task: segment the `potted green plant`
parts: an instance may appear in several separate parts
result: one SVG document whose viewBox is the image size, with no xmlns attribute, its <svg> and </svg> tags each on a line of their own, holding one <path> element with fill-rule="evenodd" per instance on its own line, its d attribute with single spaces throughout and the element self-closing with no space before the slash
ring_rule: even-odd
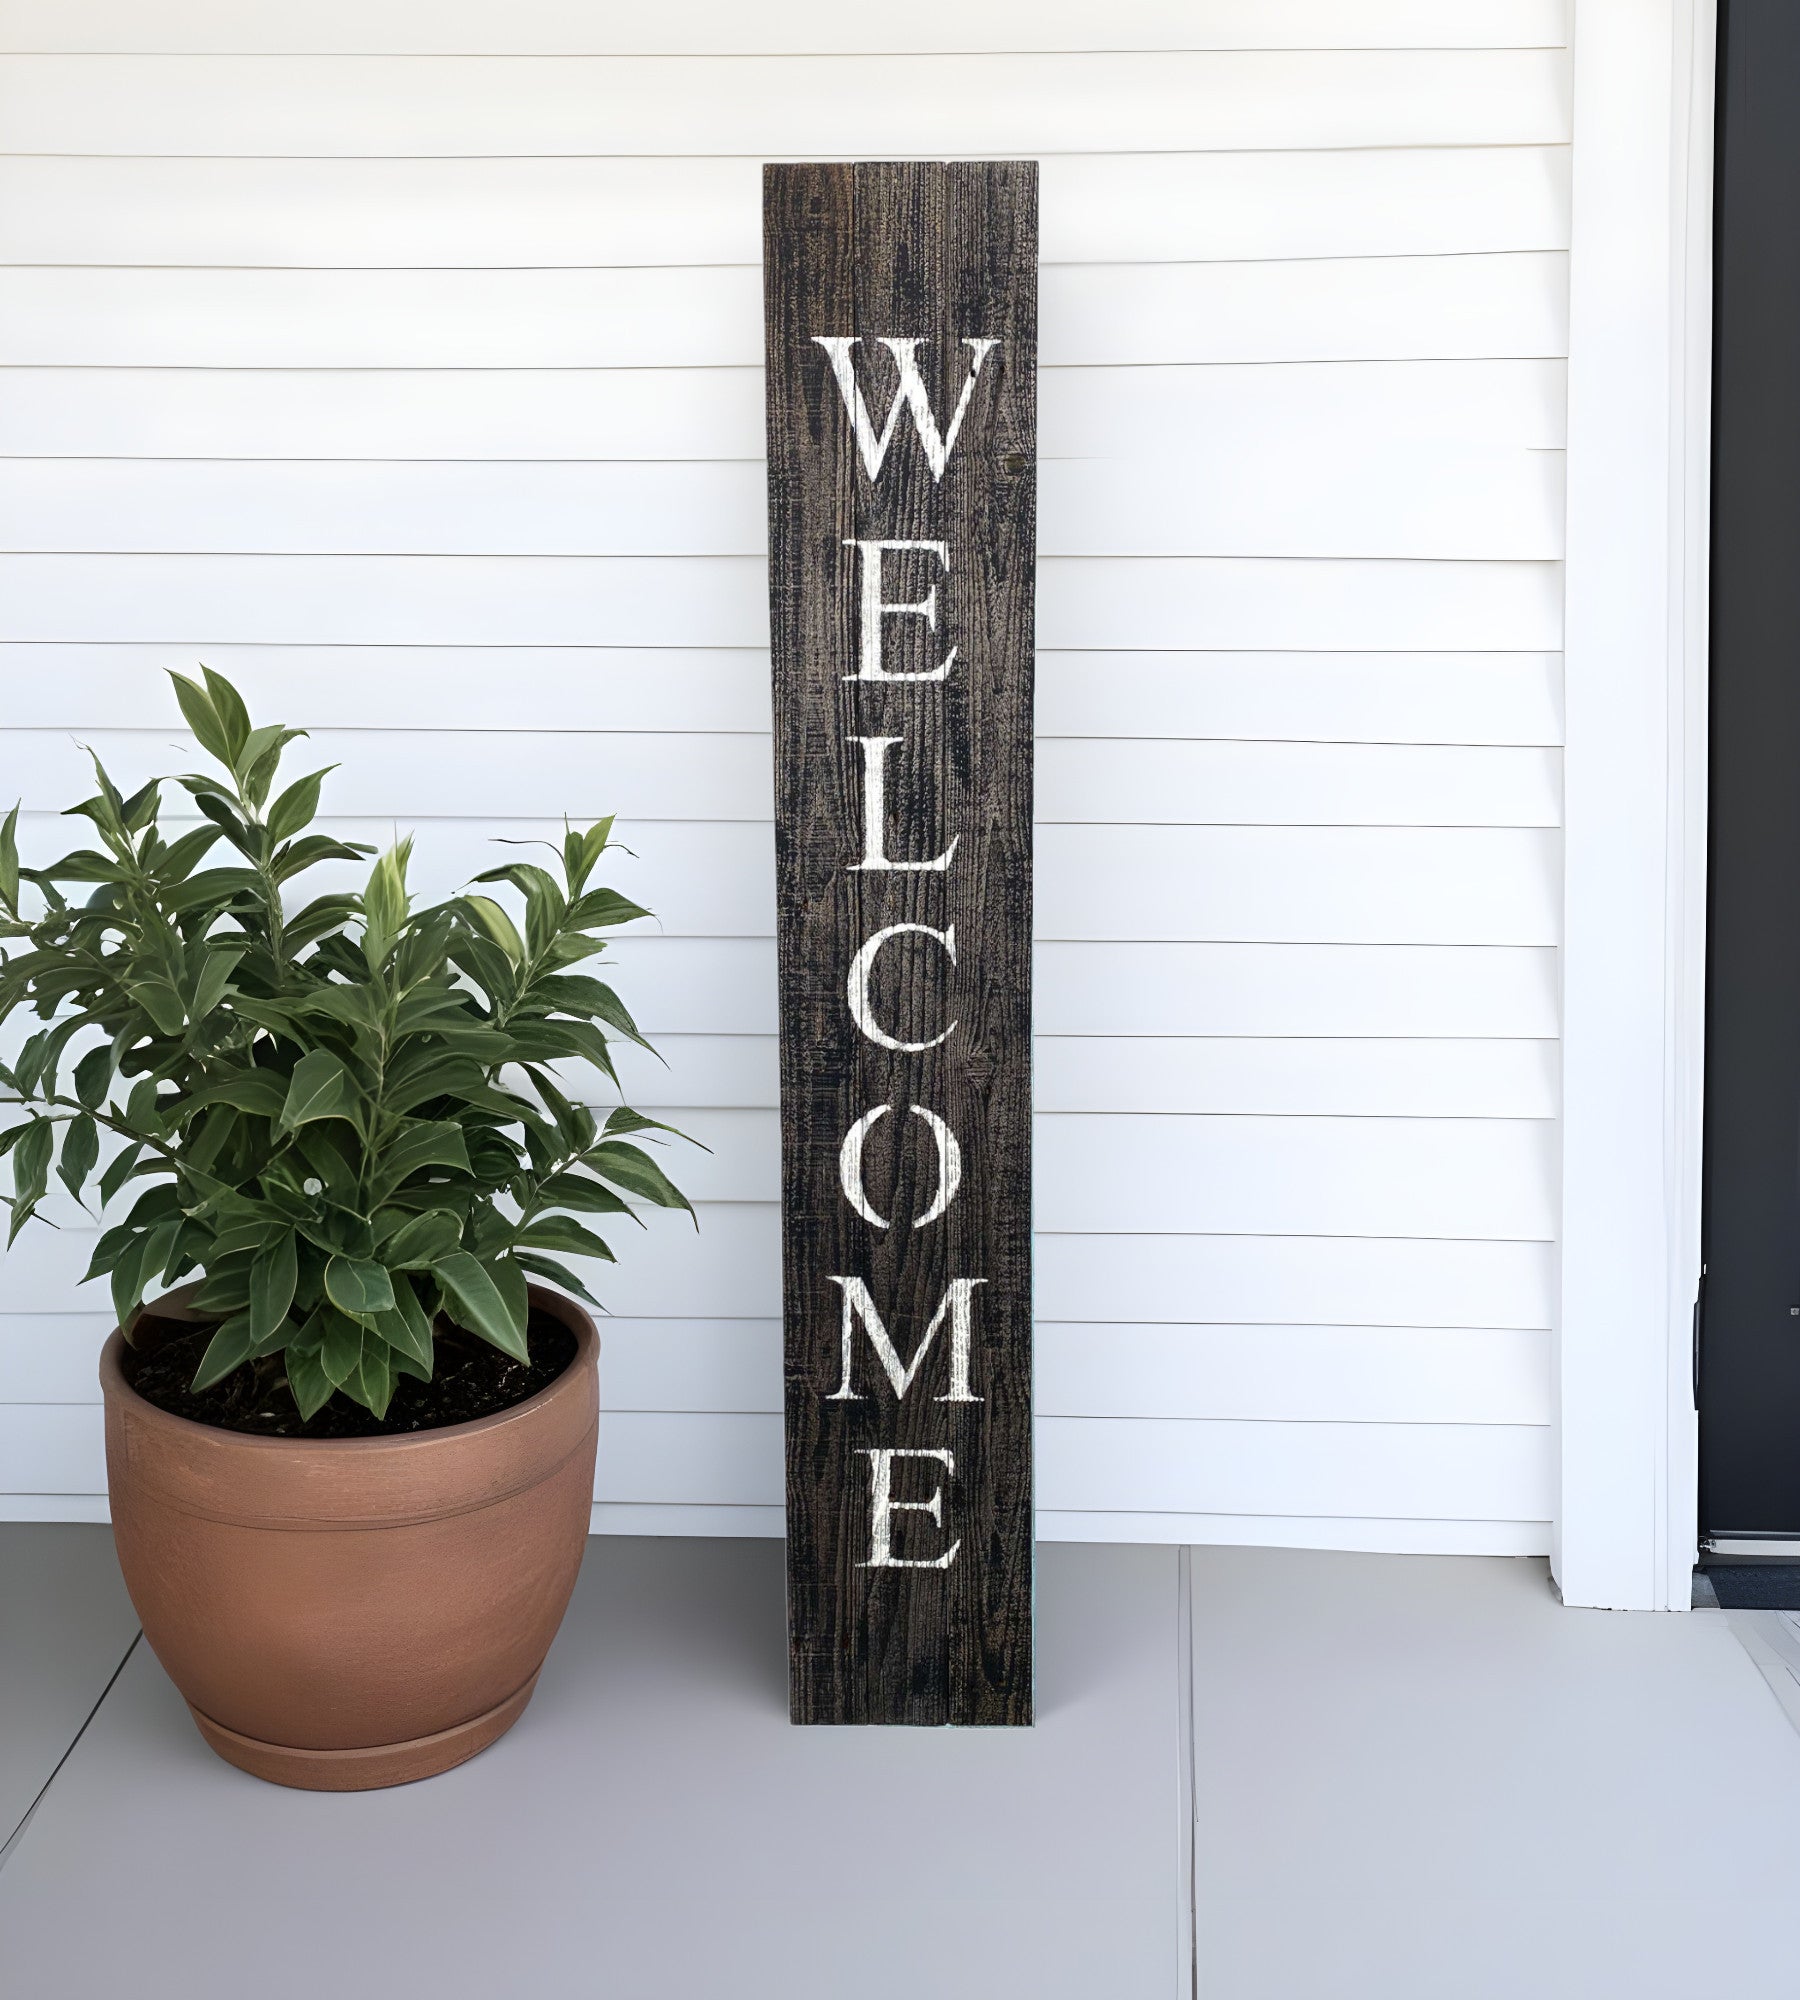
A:
<svg viewBox="0 0 1800 2000">
<path fill-rule="evenodd" d="M 555 1073 L 573 1059 L 616 1086 L 608 1037 L 643 1040 L 613 989 L 585 969 L 608 929 L 647 913 L 595 878 L 613 822 L 565 833 L 556 871 L 512 860 L 478 878 L 522 899 L 521 922 L 477 889 L 416 909 L 407 890 L 408 841 L 377 858 L 362 890 L 306 894 L 308 874 L 374 853 L 312 828 L 325 770 L 278 785 L 282 753 L 302 731 L 252 723 L 235 688 L 205 669 L 174 687 L 191 731 L 220 768 L 119 791 L 95 758 L 98 792 L 70 810 L 91 822 L 97 842 L 45 867 L 20 866 L 16 807 L 0 829 L 0 1026 L 22 1009 L 43 1021 L 0 1074 L 0 1107 L 25 1114 L 0 1135 L 13 1167 L 9 1244 L 45 1200 L 52 1167 L 72 1197 L 132 1202 L 99 1238 L 87 1277 L 108 1276 L 118 1325 L 101 1358 L 112 1513 L 121 1563 L 147 1637 L 218 1753 L 265 1778 L 326 1790 L 399 1783 L 449 1767 L 491 1743 L 522 1712 L 571 1593 L 588 1523 L 597 1435 L 597 1338 L 568 1256 L 612 1259 L 591 1219 L 633 1215 L 632 1202 L 690 1207 L 635 1136 L 671 1130 L 622 1106 L 600 1120 Z M 159 816 L 173 784 L 201 823 L 166 835 Z"/>
</svg>

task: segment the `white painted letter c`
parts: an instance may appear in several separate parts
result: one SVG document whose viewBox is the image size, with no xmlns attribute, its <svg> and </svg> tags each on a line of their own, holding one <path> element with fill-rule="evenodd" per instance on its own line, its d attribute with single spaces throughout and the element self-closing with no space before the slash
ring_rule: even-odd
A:
<svg viewBox="0 0 1800 2000">
<path fill-rule="evenodd" d="M 875 1020 L 869 1008 L 868 987 L 877 955 L 888 940 L 904 933 L 916 933 L 937 940 L 944 948 L 953 966 L 956 961 L 955 926 L 940 930 L 921 924 L 908 922 L 889 926 L 873 934 L 860 948 L 851 962 L 847 983 L 847 1000 L 850 1013 L 860 1031 L 878 1046 L 898 1052 L 914 1053 L 927 1051 L 946 1042 L 959 1025 L 955 1020 L 935 1038 L 917 1042 L 900 1041 L 886 1033 Z"/>
</svg>

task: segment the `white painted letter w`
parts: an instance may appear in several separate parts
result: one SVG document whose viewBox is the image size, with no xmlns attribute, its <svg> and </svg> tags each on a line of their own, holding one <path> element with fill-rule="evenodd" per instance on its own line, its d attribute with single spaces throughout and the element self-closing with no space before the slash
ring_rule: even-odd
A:
<svg viewBox="0 0 1800 2000">
<path fill-rule="evenodd" d="M 852 353 L 860 338 L 813 336 L 814 341 L 825 350 L 852 423 L 853 434 L 871 481 L 879 477 L 903 407 L 908 410 L 935 480 L 941 480 L 971 400 L 977 378 L 987 354 L 1000 343 L 996 337 L 964 337 L 962 344 L 971 350 L 971 366 L 946 431 L 940 431 L 916 362 L 919 339 L 880 337 L 880 344 L 889 350 L 898 369 L 899 385 L 879 435 L 857 382 Z"/>
</svg>

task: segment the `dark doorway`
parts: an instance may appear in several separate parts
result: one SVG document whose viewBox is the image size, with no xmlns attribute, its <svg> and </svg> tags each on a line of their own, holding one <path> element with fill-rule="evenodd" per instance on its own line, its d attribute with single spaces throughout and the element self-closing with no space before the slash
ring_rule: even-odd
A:
<svg viewBox="0 0 1800 2000">
<path fill-rule="evenodd" d="M 1800 5 L 1793 0 L 1726 0 L 1721 27 L 1716 232 L 1714 493 L 1704 1281 L 1700 1350 L 1701 1522 L 1703 1536 L 1800 1536 Z"/>
</svg>

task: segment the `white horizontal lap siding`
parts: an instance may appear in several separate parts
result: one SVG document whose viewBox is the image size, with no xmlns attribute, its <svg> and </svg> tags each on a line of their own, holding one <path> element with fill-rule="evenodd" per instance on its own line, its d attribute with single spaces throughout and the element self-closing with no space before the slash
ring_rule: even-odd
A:
<svg viewBox="0 0 1800 2000">
<path fill-rule="evenodd" d="M 54 852 L 91 743 L 124 779 L 187 757 L 162 674 L 202 658 L 239 679 L 257 711 L 309 726 L 334 831 L 375 842 L 416 827 L 420 889 L 440 894 L 560 817 L 619 812 L 631 847 L 614 878 L 657 915 L 617 943 L 617 984 L 668 1059 L 623 1058 L 626 1089 L 712 1148 L 677 1160 L 702 1226 L 655 1214 L 593 1278 L 606 1302 L 600 1525 L 727 1533 L 780 1531 L 780 1301 L 758 191 L 761 158 L 1034 154 L 1043 160 L 1036 1016 L 1038 1390 L 1042 1531 L 1054 1535 L 1517 1552 L 1546 1542 L 1554 1258 L 1563 416 L 1569 168 L 1564 8 L 1554 0 L 1130 0 L 1109 10 L 1008 0 L 913 10 L 904 57 L 878 15 L 798 0 L 752 11 L 688 0 L 630 20 L 566 0 L 334 0 L 286 14 L 197 0 L 0 1 L 0 644 L 0 795 L 22 797 L 27 852 Z M 77 1288 L 95 1226 L 66 1203 L 0 1270 L 0 1509 L 74 1518 L 105 1504 L 93 1369 L 106 1303 Z"/>
<path fill-rule="evenodd" d="M 302 11 L 247 10 L 236 0 L 159 0 L 150 21 L 142 0 L 88 0 L 77 10 L 60 0 L 0 0 L 0 51 L 17 52 L 321 53 L 578 54 L 888 52 L 894 38 L 891 19 L 832 0 L 789 0 L 759 9 L 752 24 L 733 0 L 664 0 L 653 12 L 636 15 L 592 7 L 589 0 L 514 0 L 502 10 L 486 0 L 318 0 Z M 906 17 L 912 46 L 946 52 L 1030 49 L 1077 52 L 1099 49 L 1542 48 L 1564 44 L 1567 0 L 1429 0 L 1124 0 L 1098 12 L 1085 0 L 914 0 Z"/>
</svg>

